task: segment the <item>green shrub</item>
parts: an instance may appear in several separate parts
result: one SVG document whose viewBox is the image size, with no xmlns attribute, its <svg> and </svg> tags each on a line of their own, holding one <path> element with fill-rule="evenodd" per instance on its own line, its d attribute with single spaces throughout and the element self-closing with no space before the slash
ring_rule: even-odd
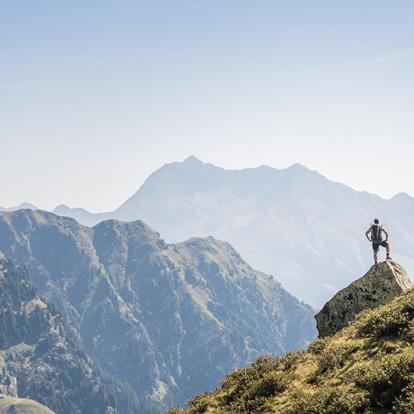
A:
<svg viewBox="0 0 414 414">
<path fill-rule="evenodd" d="M 282 357 L 264 356 L 260 357 L 252 364 L 246 368 L 237 370 L 226 377 L 222 384 L 223 387 L 227 392 L 222 401 L 228 406 L 228 412 L 241 414 L 246 413 L 260 413 L 264 408 L 269 397 L 273 396 L 286 389 L 287 385 L 283 377 L 283 372 L 287 370 L 298 359 L 298 354 L 291 353 Z"/>
<path fill-rule="evenodd" d="M 184 414 L 186 411 L 183 410 L 178 407 L 175 407 L 166 412 L 163 414 Z"/>
<path fill-rule="evenodd" d="M 327 338 L 318 338 L 313 341 L 309 346 L 307 351 L 315 355 L 320 355 L 322 352 L 326 347 L 330 339 L 329 337 Z"/>
<path fill-rule="evenodd" d="M 275 395 L 280 392 L 284 391 L 287 387 L 286 381 L 284 379 L 282 374 L 278 372 L 268 372 L 266 376 L 252 385 L 251 390 L 249 394 L 251 398 L 264 397 L 270 397 Z"/>
<path fill-rule="evenodd" d="M 394 354 L 385 355 L 381 354 L 370 363 L 354 369 L 352 373 L 352 377 L 357 386 L 368 391 L 372 407 L 383 407 L 391 409 L 394 402 L 402 394 L 402 390 L 414 380 L 414 351 L 393 355 Z"/>
<path fill-rule="evenodd" d="M 414 291 L 410 291 L 400 297 L 396 300 L 386 305 L 374 310 L 368 310 L 360 313 L 357 318 L 355 324 L 357 331 L 357 336 L 362 337 L 373 337 L 376 339 L 387 337 L 397 337 L 412 324 L 414 317 Z"/>
<path fill-rule="evenodd" d="M 401 327 L 400 332 L 401 338 L 408 342 L 408 343 L 413 344 L 414 342 L 414 319 L 411 319 L 406 326 Z"/>
<path fill-rule="evenodd" d="M 402 392 L 400 397 L 397 398 L 394 404 L 393 412 L 397 414 L 410 414 L 414 413 L 414 383 L 410 383 Z"/>
<path fill-rule="evenodd" d="M 311 394 L 301 393 L 296 394 L 293 398 L 291 406 L 282 413 L 286 414 L 348 414 L 367 413 L 369 402 L 365 394 L 355 389 L 345 388 L 329 387 L 317 388 L 315 392 Z"/>
<path fill-rule="evenodd" d="M 254 382 L 260 379 L 267 373 L 277 369 L 279 366 L 281 358 L 269 355 L 259 356 L 257 360 L 246 368 L 238 369 L 227 375 L 222 382 L 222 388 L 230 390 L 230 401 L 234 396 L 235 398 Z"/>
<path fill-rule="evenodd" d="M 334 343 L 327 347 L 322 351 L 318 360 L 318 367 L 317 372 L 319 374 L 330 371 L 335 369 L 342 368 L 349 359 L 352 353 L 354 353 L 359 347 L 355 343 L 349 342 L 344 342 L 342 343 Z"/>
<path fill-rule="evenodd" d="M 209 405 L 211 399 L 211 395 L 208 391 L 195 397 L 188 402 L 188 405 L 190 409 L 191 413 L 197 414 L 201 414 L 205 413 Z"/>
<path fill-rule="evenodd" d="M 290 370 L 297 364 L 301 362 L 306 356 L 306 352 L 304 351 L 298 351 L 294 352 L 290 352 L 286 353 L 283 357 L 279 358 L 278 364 L 278 369 L 285 371 Z"/>
</svg>

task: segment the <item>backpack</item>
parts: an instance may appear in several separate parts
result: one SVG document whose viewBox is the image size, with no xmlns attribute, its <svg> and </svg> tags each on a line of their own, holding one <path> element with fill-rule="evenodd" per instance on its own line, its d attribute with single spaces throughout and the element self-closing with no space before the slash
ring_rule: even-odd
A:
<svg viewBox="0 0 414 414">
<path fill-rule="evenodd" d="M 381 225 L 380 225 L 375 224 L 371 225 L 371 236 L 372 242 L 377 243 L 381 242 L 382 240 L 382 232 L 383 230 Z"/>
</svg>

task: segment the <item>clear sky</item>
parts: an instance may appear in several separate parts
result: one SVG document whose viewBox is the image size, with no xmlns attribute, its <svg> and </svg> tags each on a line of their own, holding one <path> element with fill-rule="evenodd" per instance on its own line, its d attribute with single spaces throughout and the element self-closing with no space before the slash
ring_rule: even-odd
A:
<svg viewBox="0 0 414 414">
<path fill-rule="evenodd" d="M 299 162 L 335 180 L 388 197 L 402 190 L 414 195 L 414 2 L 410 0 L 321 1 L 233 0 L 87 0 L 58 1 L 54 0 L 2 0 L 0 6 L 0 206 L 11 206 L 27 200 L 46 210 L 60 203 L 101 211 L 113 209 L 134 192 L 149 174 L 164 163 L 183 159 L 192 153 L 205 161 L 228 168 L 241 168 L 263 164 L 280 167 Z"/>
</svg>

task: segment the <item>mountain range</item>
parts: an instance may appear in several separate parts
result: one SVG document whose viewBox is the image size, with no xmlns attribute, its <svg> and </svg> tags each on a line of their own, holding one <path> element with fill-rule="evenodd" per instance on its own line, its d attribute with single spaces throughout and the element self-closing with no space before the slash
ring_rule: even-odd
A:
<svg viewBox="0 0 414 414">
<path fill-rule="evenodd" d="M 92 228 L 81 225 L 73 219 L 38 210 L 23 209 L 13 212 L 0 212 L 0 251 L 13 262 L 24 266 L 31 281 L 47 303 L 39 300 L 34 292 L 21 302 L 31 302 L 36 310 L 53 303 L 65 326 L 73 330 L 73 335 L 64 332 L 58 342 L 76 341 L 66 350 L 75 349 L 84 372 L 99 368 L 103 373 L 96 378 L 104 382 L 107 374 L 128 395 L 129 407 L 139 407 L 139 412 L 152 413 L 184 402 L 195 393 L 216 387 L 220 378 L 233 368 L 245 366 L 261 353 L 282 353 L 305 346 L 316 335 L 312 309 L 285 291 L 274 278 L 252 269 L 230 244 L 211 238 L 193 238 L 177 244 L 166 243 L 160 236 L 142 221 L 128 222 L 104 220 Z M 38 336 L 53 330 L 59 318 L 51 310 L 45 325 L 36 330 Z M 2 345 L 7 350 L 14 344 L 29 343 L 26 339 L 10 331 L 5 338 L 15 342 Z M 16 372 L 25 372 L 24 360 L 16 360 Z M 44 362 L 33 358 L 28 363 L 34 370 Z M 25 378 L 17 375 L 18 388 L 25 390 Z M 39 402 L 48 402 L 39 390 Z M 57 413 L 72 413 L 58 406 Z M 81 413 L 93 413 L 81 407 Z M 49 389 L 40 385 L 44 393 Z M 26 333 L 23 324 L 18 325 Z M 116 411 L 125 414 L 130 411 Z"/>
<path fill-rule="evenodd" d="M 356 272 L 363 272 L 372 261 L 371 247 L 363 235 L 375 217 L 379 217 L 391 236 L 392 254 L 409 270 L 414 269 L 414 237 L 414 198 L 402 193 L 388 200 L 366 192 L 356 191 L 347 186 L 330 180 L 318 173 L 298 164 L 285 169 L 278 169 L 265 166 L 240 170 L 228 170 L 203 162 L 192 156 L 182 162 L 176 162 L 163 166 L 149 177 L 134 195 L 113 212 L 94 214 L 82 209 L 72 209 L 61 205 L 54 210 L 56 214 L 72 217 L 81 223 L 91 226 L 105 219 L 115 219 L 129 221 L 140 219 L 157 229 L 168 242 L 176 242 L 195 236 L 205 237 L 210 235 L 230 242 L 251 265 L 277 278 L 288 291 L 316 308 L 320 308 L 332 294 L 349 283 Z"/>
</svg>

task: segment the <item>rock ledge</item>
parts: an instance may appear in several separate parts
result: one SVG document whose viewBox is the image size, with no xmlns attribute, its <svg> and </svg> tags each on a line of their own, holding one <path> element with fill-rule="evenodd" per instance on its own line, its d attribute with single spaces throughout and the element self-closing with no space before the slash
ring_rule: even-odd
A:
<svg viewBox="0 0 414 414">
<path fill-rule="evenodd" d="M 404 291 L 414 287 L 403 267 L 394 261 L 387 261 L 371 267 L 367 274 L 352 283 L 347 287 L 340 291 L 328 302 L 324 306 L 320 312 L 315 317 L 317 323 L 317 327 L 320 337 L 332 335 L 344 327 L 360 312 L 366 309 L 371 309 L 389 302 Z"/>
</svg>

